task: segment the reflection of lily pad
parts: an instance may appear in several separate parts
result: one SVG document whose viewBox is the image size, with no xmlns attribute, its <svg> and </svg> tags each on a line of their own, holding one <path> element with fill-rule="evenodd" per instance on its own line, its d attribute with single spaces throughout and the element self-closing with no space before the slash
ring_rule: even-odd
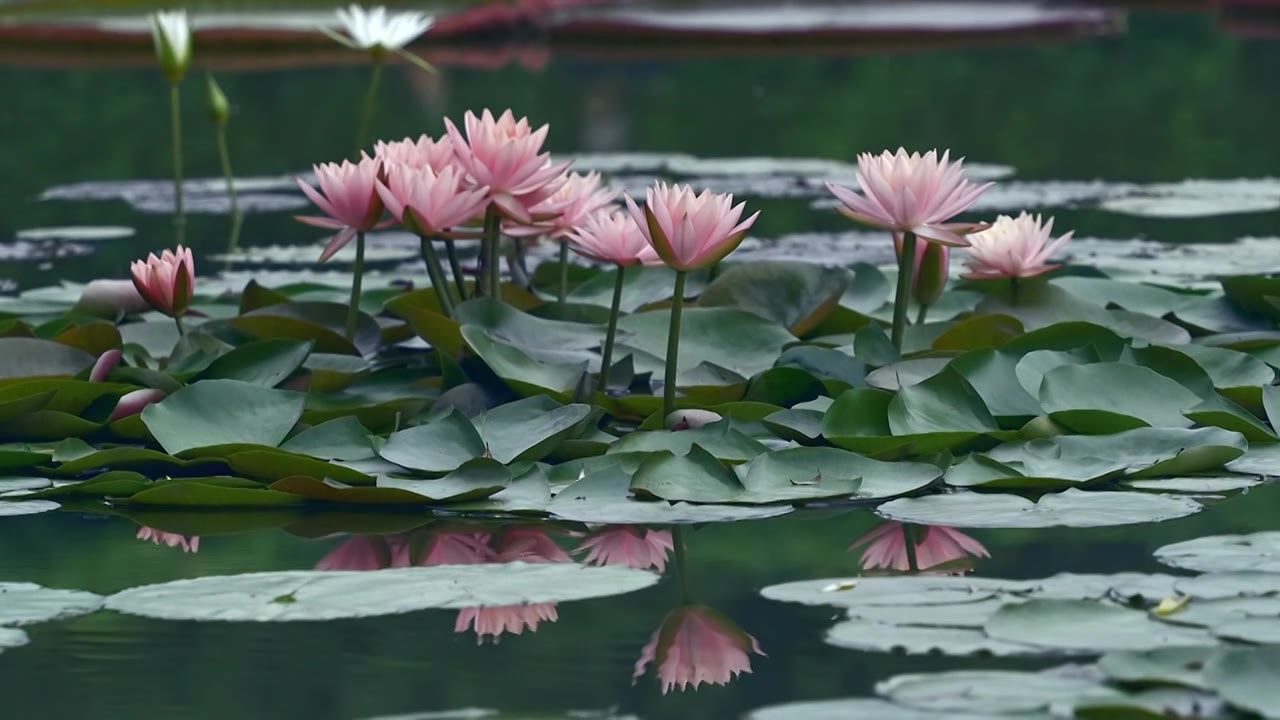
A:
<svg viewBox="0 0 1280 720">
<path fill-rule="evenodd" d="M 1271 531 L 1254 533 L 1250 535 L 1224 535 L 1203 537 L 1162 547 L 1155 552 L 1155 557 L 1166 565 L 1201 572 L 1259 572 L 1280 573 L 1280 532 Z"/>
<path fill-rule="evenodd" d="M 32 500 L 28 501 L 16 500 L 4 500 L 0 502 L 0 517 L 23 515 L 44 512 L 57 509 L 60 505 L 55 502 L 44 500 Z"/>
<path fill-rule="evenodd" d="M 1038 673 L 1009 671 L 954 671 L 945 673 L 901 675 L 877 684 L 876 692 L 894 702 L 923 710 L 951 713 L 956 712 L 984 713 L 996 715 L 1049 710 L 1055 703 L 1071 703 L 1077 700 L 1112 696 L 1118 694 L 1090 679 L 1052 671 Z"/>
<path fill-rule="evenodd" d="M 107 598 L 105 607 L 119 612 L 153 618 L 176 620 L 278 622 L 287 621 L 313 621 L 388 615 L 432 608 L 455 609 L 568 601 L 632 592 L 657 583 L 657 575 L 621 566 L 594 567 L 565 563 L 527 564 L 526 563 L 405 568 L 368 572 L 286 571 L 203 577 L 129 589 Z"/>
<path fill-rule="evenodd" d="M 759 708 L 746 715 L 747 720 L 938 720 L 993 720 L 989 713 L 970 714 L 961 714 L 952 712 L 938 713 L 915 709 L 877 699 L 863 698 L 844 699 L 789 703 Z"/>
<path fill-rule="evenodd" d="M 1001 608 L 983 625 L 987 636 L 1008 642 L 1070 652 L 1091 653 L 1116 650 L 1138 651 L 1169 647 L 1198 647 L 1213 644 L 1213 638 L 1200 629 L 1169 624 L 1152 618 L 1146 612 L 1110 603 L 1090 600 L 1068 600 L 1034 599 L 1025 603 Z"/>
<path fill-rule="evenodd" d="M 25 632 L 21 630 L 13 628 L 6 628 L 0 627 L 0 652 L 7 648 L 19 647 L 25 645 L 29 642 L 29 638 Z"/>
<path fill-rule="evenodd" d="M 12 583 L 0 582 L 0 626 L 18 626 L 77 616 L 95 611 L 102 605 L 102 598 L 95 594 L 82 591 L 47 588 L 31 583 Z"/>
<path fill-rule="evenodd" d="M 1092 492 L 1069 489 L 1061 493 L 1046 495 L 1036 502 L 1016 495 L 963 492 L 894 500 L 877 508 L 877 512 L 886 518 L 929 525 L 947 525 L 961 527 L 1027 528 L 1060 526 L 1077 527 L 1093 527 L 1164 521 L 1193 514 L 1203 509 L 1199 503 L 1185 497 L 1122 492 Z"/>
<path fill-rule="evenodd" d="M 1280 718 L 1280 645 L 1255 648 L 1242 648 L 1225 650 L 1210 660 L 1205 666 L 1204 675 L 1208 685 L 1231 704 L 1256 712 L 1267 718 Z"/>
<path fill-rule="evenodd" d="M 859 618 L 851 618 L 835 625 L 827 632 L 826 641 L 832 645 L 860 651 L 903 652 L 907 654 L 920 654 L 939 653 L 950 656 L 963 656 L 981 654 L 1003 657 L 1042 654 L 1040 648 L 988 638 L 981 630 L 968 628 L 901 625 L 872 622 Z"/>
</svg>

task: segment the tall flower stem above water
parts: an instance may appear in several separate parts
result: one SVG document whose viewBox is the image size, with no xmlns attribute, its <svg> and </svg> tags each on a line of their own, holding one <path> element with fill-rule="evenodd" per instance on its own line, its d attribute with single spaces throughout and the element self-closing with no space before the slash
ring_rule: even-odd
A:
<svg viewBox="0 0 1280 720">
<path fill-rule="evenodd" d="M 673 563 L 675 567 L 683 603 L 691 602 L 690 586 L 688 579 L 687 556 L 685 538 L 683 528 L 675 525 L 672 529 L 674 555 L 673 556 Z"/>
<path fill-rule="evenodd" d="M 183 245 L 185 237 L 185 220 L 183 186 L 183 150 L 182 145 L 180 87 L 179 82 L 170 82 L 170 111 L 174 173 L 174 224 L 177 244 Z"/>
<path fill-rule="evenodd" d="M 687 271 L 677 270 L 671 310 L 669 331 L 664 379 L 663 415 L 664 419 L 676 410 L 675 402 L 682 308 Z"/>
<path fill-rule="evenodd" d="M 482 293 L 498 299 L 500 293 L 498 255 L 498 245 L 500 234 L 500 218 L 496 206 L 491 204 L 485 213 L 480 264 L 480 276 L 479 287 L 484 288 Z"/>
<path fill-rule="evenodd" d="M 365 245 L 365 231 L 357 231 L 356 236 L 356 255 L 353 270 L 353 276 L 350 301 L 346 325 L 346 337 L 353 340 L 356 332 L 362 285 L 362 278 L 364 267 Z"/>
<path fill-rule="evenodd" d="M 901 352 L 907 319 L 908 306 L 911 295 L 915 256 L 916 236 L 913 232 L 908 231 L 903 233 L 903 249 L 899 256 L 898 280 L 895 298 L 891 338 L 894 348 Z"/>
<path fill-rule="evenodd" d="M 176 325 L 178 333 L 180 337 L 185 336 L 185 328 L 183 324 L 180 316 L 174 316 L 174 321 Z"/>
<path fill-rule="evenodd" d="M 358 160 L 368 140 L 370 130 L 376 108 L 377 97 L 384 65 L 382 53 L 375 52 L 372 56 L 372 72 L 368 89 L 363 104 L 353 157 Z"/>
<path fill-rule="evenodd" d="M 452 318 L 454 305 L 450 288 L 443 271 L 443 267 L 431 239 L 425 236 L 420 236 L 420 243 L 421 250 L 436 297 L 444 315 Z"/>
<path fill-rule="evenodd" d="M 616 281 L 612 300 L 610 317 L 607 328 L 605 343 L 603 347 L 602 364 L 598 387 L 601 392 L 608 392 L 608 377 L 612 362 L 615 338 L 625 277 L 625 267 L 621 265 L 616 265 Z"/>
<path fill-rule="evenodd" d="M 467 292 L 466 281 L 457 249 L 455 240 L 451 238 L 445 238 L 444 242 L 446 253 L 457 291 L 459 302 L 467 300 Z"/>
<path fill-rule="evenodd" d="M 569 242 L 567 238 L 559 240 L 559 274 L 557 290 L 557 301 L 562 304 L 566 301 L 568 289 L 569 247 Z M 617 306 L 617 301 L 618 295 L 615 295 L 615 300 L 614 315 L 611 321 L 616 321 Z M 619 269 L 618 293 L 620 292 L 621 284 L 621 269 Z"/>
<path fill-rule="evenodd" d="M 234 183 L 234 175 L 229 152 L 225 125 L 219 125 L 216 130 L 216 136 L 219 155 L 228 195 L 232 222 L 228 246 L 228 254 L 234 253 L 238 248 L 239 237 L 243 219 L 238 204 L 238 199 Z"/>
<path fill-rule="evenodd" d="M 908 571 L 913 574 L 920 570 L 919 563 L 917 556 L 917 544 L 921 537 L 921 530 L 912 524 L 905 524 L 902 529 L 904 536 L 904 547 L 907 559 Z"/>
<path fill-rule="evenodd" d="M 1018 305 L 1020 292 L 1019 277 L 1015 276 L 1010 278 L 1010 304 L 1015 307 Z"/>
<path fill-rule="evenodd" d="M 916 315 L 915 324 L 920 325 L 925 323 L 930 305 L 926 304 L 920 304 Z"/>
</svg>

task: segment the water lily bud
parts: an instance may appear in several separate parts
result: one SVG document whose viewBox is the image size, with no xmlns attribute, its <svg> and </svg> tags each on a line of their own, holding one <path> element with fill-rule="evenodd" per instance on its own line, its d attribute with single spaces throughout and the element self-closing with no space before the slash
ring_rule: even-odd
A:
<svg viewBox="0 0 1280 720">
<path fill-rule="evenodd" d="M 207 77 L 210 117 L 216 126 L 225 127 L 229 121 L 230 111 L 229 101 L 211 73 Z"/>
<path fill-rule="evenodd" d="M 919 264 L 914 275 L 913 298 L 919 305 L 933 305 L 940 298 L 947 283 L 949 266 L 949 248 L 936 243 L 925 242 L 923 251 L 917 257 Z"/>
<path fill-rule="evenodd" d="M 110 373 L 118 366 L 122 359 L 124 353 L 119 349 L 110 349 L 101 354 L 95 363 L 91 370 L 89 378 L 90 382 L 105 382 Z"/>
<path fill-rule="evenodd" d="M 128 393 L 120 398 L 110 417 L 112 422 L 137 414 L 150 405 L 164 400 L 166 395 L 163 391 L 152 388 L 142 388 Z"/>
<path fill-rule="evenodd" d="M 694 429 L 722 420 L 722 416 L 712 411 L 695 409 L 686 409 L 673 412 L 667 416 L 665 424 L 668 429 L 676 431 Z"/>
<path fill-rule="evenodd" d="M 157 58 L 168 80 L 173 84 L 182 80 L 191 64 L 192 56 L 191 34 L 185 9 L 175 11 L 158 11 L 149 16 Z"/>
</svg>

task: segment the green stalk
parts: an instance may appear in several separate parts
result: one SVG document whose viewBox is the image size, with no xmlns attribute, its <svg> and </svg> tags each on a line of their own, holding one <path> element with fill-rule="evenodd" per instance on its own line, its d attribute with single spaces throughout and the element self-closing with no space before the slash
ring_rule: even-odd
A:
<svg viewBox="0 0 1280 720">
<path fill-rule="evenodd" d="M 1015 276 L 1010 278 L 1011 296 L 1011 306 L 1016 307 L 1018 304 L 1020 291 L 1019 282 L 1019 278 Z"/>
<path fill-rule="evenodd" d="M 495 205 L 490 204 L 485 215 L 481 254 L 481 271 L 480 286 L 484 289 L 483 293 L 495 298 L 499 297 L 500 291 L 498 257 L 498 243 L 500 235 L 500 217 Z"/>
<path fill-rule="evenodd" d="M 353 160 L 358 160 L 366 145 L 376 106 L 376 101 L 383 69 L 383 60 L 380 53 L 374 53 L 373 58 L 373 68 L 369 86 L 367 91 L 362 110 L 360 123 L 356 139 L 356 147 Z"/>
<path fill-rule="evenodd" d="M 458 253 L 455 240 L 451 238 L 445 238 L 444 241 L 447 257 L 457 290 L 457 297 L 460 302 L 467 300 L 467 293 L 466 282 L 461 263 Z"/>
<path fill-rule="evenodd" d="M 612 301 L 610 318 L 608 323 L 605 343 L 603 348 L 602 367 L 599 382 L 599 388 L 601 392 L 607 392 L 608 386 L 608 375 L 611 367 L 617 326 L 624 282 L 625 268 L 621 265 L 617 265 L 616 270 L 617 276 Z"/>
<path fill-rule="evenodd" d="M 420 247 L 436 297 L 443 312 L 448 317 L 452 317 L 454 308 L 449 286 L 445 278 L 442 265 L 431 239 L 425 236 L 420 236 Z"/>
<path fill-rule="evenodd" d="M 901 352 L 904 334 L 907 323 L 907 315 L 912 283 L 912 277 L 914 268 L 915 250 L 917 240 L 915 234 L 911 232 L 905 232 L 902 247 L 899 258 L 899 273 L 895 299 L 891 340 L 894 347 L 897 351 Z"/>
<path fill-rule="evenodd" d="M 904 535 L 904 544 L 906 551 L 908 563 L 908 570 L 912 573 L 918 573 L 919 567 L 916 552 L 917 535 L 915 526 L 908 524 L 904 524 L 902 528 Z"/>
<path fill-rule="evenodd" d="M 675 567 L 681 594 L 682 604 L 689 604 L 691 600 L 690 585 L 688 581 L 687 556 L 683 528 L 674 525 L 671 530 L 673 538 L 673 544 L 674 552 L 673 563 Z"/>
<path fill-rule="evenodd" d="M 664 380 L 664 387 L 663 418 L 669 417 L 675 410 L 676 381 L 678 360 L 682 307 L 687 271 L 677 270 L 670 319 L 670 327 L 667 346 L 667 353 Z"/>
<path fill-rule="evenodd" d="M 180 337 L 185 336 L 185 328 L 181 320 L 181 316 L 175 315 L 173 318 L 175 322 L 177 329 L 178 333 Z"/>
<path fill-rule="evenodd" d="M 559 279 L 557 291 L 557 301 L 562 304 L 566 301 L 568 289 L 569 245 L 568 239 L 560 239 L 559 244 Z M 615 306 L 615 317 L 616 315 L 616 304 Z"/>
<path fill-rule="evenodd" d="M 232 224 L 228 246 L 228 254 L 234 253 L 237 249 L 243 217 L 239 211 L 237 194 L 235 189 L 233 172 L 226 135 L 226 129 L 224 125 L 219 125 L 216 129 L 217 146 L 230 204 Z"/>
<path fill-rule="evenodd" d="M 915 324 L 920 325 L 925 323 L 928 311 L 930 306 L 926 304 L 920 304 L 915 321 Z"/>
<path fill-rule="evenodd" d="M 183 156 L 180 107 L 180 86 L 178 82 L 170 82 L 170 105 L 173 161 L 174 165 L 174 189 L 175 207 L 174 222 L 177 244 L 182 245 L 185 239 L 185 219 L 183 189 Z"/>
<path fill-rule="evenodd" d="M 356 235 L 356 256 L 353 271 L 353 277 L 350 302 L 346 326 L 346 338 L 353 340 L 355 336 L 361 295 L 362 277 L 364 266 L 365 242 L 365 235 L 363 231 L 358 231 Z"/>
</svg>

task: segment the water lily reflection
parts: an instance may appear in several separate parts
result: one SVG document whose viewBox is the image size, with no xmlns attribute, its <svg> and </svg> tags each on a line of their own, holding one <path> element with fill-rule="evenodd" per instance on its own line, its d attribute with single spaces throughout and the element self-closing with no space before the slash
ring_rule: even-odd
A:
<svg viewBox="0 0 1280 720">
<path fill-rule="evenodd" d="M 725 685 L 742 673 L 751 673 L 751 653 L 765 655 L 755 637 L 745 632 L 731 620 L 712 608 L 695 604 L 678 608 L 668 614 L 645 647 L 635 666 L 633 682 L 638 681 L 651 663 L 656 664 L 656 672 L 665 694 L 674 689 L 696 688 L 703 683 Z"/>
<path fill-rule="evenodd" d="M 164 545 L 171 548 L 181 548 L 182 552 L 195 553 L 199 551 L 200 538 L 196 536 L 188 537 L 178 534 L 163 531 L 144 526 L 139 528 L 136 538 L 142 541 L 149 541 L 158 545 Z"/>
<path fill-rule="evenodd" d="M 674 548 L 672 533 L 668 530 L 655 530 L 628 526 L 602 527 L 584 540 L 574 552 L 578 554 L 585 554 L 584 562 L 588 564 L 624 566 L 645 570 L 652 569 L 661 574 L 665 569 L 669 554 Z"/>
<path fill-rule="evenodd" d="M 979 541 L 951 527 L 937 526 L 909 525 L 895 521 L 887 521 L 859 538 L 849 547 L 850 551 L 865 547 L 860 561 L 864 570 L 960 572 L 972 569 L 972 557 L 990 557 L 989 553 Z"/>
</svg>

